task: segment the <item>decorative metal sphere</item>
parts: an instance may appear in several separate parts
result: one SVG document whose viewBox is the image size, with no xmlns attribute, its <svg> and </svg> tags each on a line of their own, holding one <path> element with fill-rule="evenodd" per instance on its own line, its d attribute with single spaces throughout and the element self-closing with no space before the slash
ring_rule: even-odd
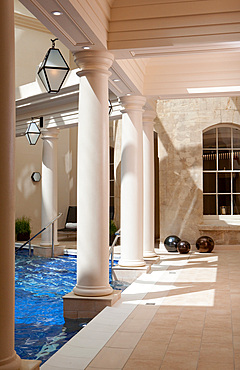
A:
<svg viewBox="0 0 240 370">
<path fill-rule="evenodd" d="M 198 238 L 196 242 L 196 248 L 197 248 L 199 252 L 204 253 L 209 253 L 213 250 L 214 246 L 214 242 L 212 238 L 208 236 L 202 236 Z"/>
<path fill-rule="evenodd" d="M 167 237 L 164 241 L 164 245 L 168 252 L 177 252 L 177 246 L 178 242 L 182 241 L 181 240 L 178 236 L 174 235 L 171 235 Z"/>
<path fill-rule="evenodd" d="M 189 253 L 189 252 L 191 248 L 190 243 L 186 241 L 182 241 L 184 240 L 181 241 L 177 243 L 177 248 L 180 254 L 185 254 Z"/>
</svg>

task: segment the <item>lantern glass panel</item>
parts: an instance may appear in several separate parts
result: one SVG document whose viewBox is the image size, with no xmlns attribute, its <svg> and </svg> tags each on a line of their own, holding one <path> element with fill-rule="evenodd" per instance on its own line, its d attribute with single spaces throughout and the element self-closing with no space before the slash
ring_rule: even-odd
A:
<svg viewBox="0 0 240 370">
<path fill-rule="evenodd" d="M 64 59 L 64 58 L 59 50 L 60 49 L 50 49 L 47 57 L 45 63 L 45 67 L 50 67 L 50 68 L 54 67 L 61 68 L 68 68 L 68 66 Z"/>
<path fill-rule="evenodd" d="M 54 91 L 58 91 L 62 84 L 68 72 L 68 70 L 53 69 L 49 69 L 47 68 L 45 69 L 47 78 L 49 82 L 50 88 L 50 90 Z"/>
<path fill-rule="evenodd" d="M 47 80 L 46 77 L 44 69 L 40 69 L 38 73 L 39 76 L 46 90 L 49 90 L 49 85 Z"/>
<path fill-rule="evenodd" d="M 35 134 L 29 133 L 27 135 L 28 142 L 29 140 L 30 145 L 35 145 L 39 137 L 39 134 Z"/>
</svg>

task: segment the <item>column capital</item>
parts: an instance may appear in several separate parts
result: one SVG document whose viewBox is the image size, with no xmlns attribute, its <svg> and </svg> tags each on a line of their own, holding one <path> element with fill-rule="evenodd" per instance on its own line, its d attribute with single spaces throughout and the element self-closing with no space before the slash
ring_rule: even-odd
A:
<svg viewBox="0 0 240 370">
<path fill-rule="evenodd" d="M 143 114 L 143 124 L 154 124 L 154 120 L 156 117 L 156 112 L 151 110 L 145 110 Z"/>
<path fill-rule="evenodd" d="M 42 129 L 41 132 L 42 136 L 41 137 L 42 140 L 47 140 L 47 139 L 49 140 L 58 139 L 59 129 L 57 128 L 53 128 L 49 129 Z"/>
<path fill-rule="evenodd" d="M 77 65 L 80 69 L 80 71 L 76 73 L 79 77 L 83 76 L 87 73 L 96 72 L 105 73 L 109 75 L 110 74 L 109 69 L 112 65 L 114 59 L 114 55 L 111 53 L 107 51 L 95 50 L 82 50 L 84 51 L 79 51 L 75 53 L 74 54 L 74 60 Z"/>
<path fill-rule="evenodd" d="M 146 98 L 143 96 L 129 95 L 127 95 L 120 98 L 120 101 L 123 106 L 123 110 L 120 112 L 125 113 L 129 111 L 142 111 L 143 113 L 143 106 L 144 106 L 146 102 Z"/>
</svg>

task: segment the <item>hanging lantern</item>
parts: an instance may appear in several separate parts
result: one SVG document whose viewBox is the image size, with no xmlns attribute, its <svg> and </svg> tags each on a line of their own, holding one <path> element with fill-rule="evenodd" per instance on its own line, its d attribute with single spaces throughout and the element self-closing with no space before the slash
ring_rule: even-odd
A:
<svg viewBox="0 0 240 370">
<path fill-rule="evenodd" d="M 35 122 L 32 121 L 28 126 L 26 131 L 25 134 L 26 137 L 30 145 L 35 145 L 37 142 L 40 136 L 41 132 L 38 126 Z"/>
<path fill-rule="evenodd" d="M 47 52 L 43 61 L 40 66 L 38 71 L 38 75 L 48 93 L 58 93 L 69 71 L 69 67 L 59 49 L 55 49 L 55 41 L 59 39 L 51 39 L 52 43 L 52 47 Z"/>
<path fill-rule="evenodd" d="M 112 114 L 113 108 L 110 98 L 108 101 L 109 105 L 109 112 L 108 112 L 110 116 L 111 112 Z"/>
</svg>

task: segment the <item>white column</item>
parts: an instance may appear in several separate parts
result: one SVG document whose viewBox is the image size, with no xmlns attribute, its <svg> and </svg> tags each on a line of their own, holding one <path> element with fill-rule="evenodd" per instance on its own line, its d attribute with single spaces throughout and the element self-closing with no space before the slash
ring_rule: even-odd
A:
<svg viewBox="0 0 240 370">
<path fill-rule="evenodd" d="M 109 284 L 109 128 L 108 105 L 108 78 L 110 74 L 109 70 L 113 61 L 113 55 L 105 51 L 83 51 L 75 53 L 75 60 L 81 71 L 77 73 L 80 78 L 79 109 L 78 144 L 78 153 L 77 198 L 77 285 L 73 290 L 76 295 L 89 296 L 100 296 L 107 295 L 112 293 L 112 289 Z"/>
<path fill-rule="evenodd" d="M 57 166 L 57 149 L 58 129 L 46 129 L 41 131 L 42 135 L 41 137 L 43 141 L 42 160 L 42 224 L 42 228 L 44 227 L 56 217 L 58 213 L 58 189 Z M 48 246 L 52 244 L 52 228 L 50 225 L 41 235 L 41 245 Z M 58 244 L 57 241 L 57 220 L 54 224 L 54 245 Z"/>
<path fill-rule="evenodd" d="M 145 111 L 143 115 L 143 258 L 149 258 L 157 256 L 154 250 L 154 149 L 153 132 L 153 128 L 154 122 L 153 121 L 156 116 L 156 112 L 152 111 Z"/>
<path fill-rule="evenodd" d="M 146 101 L 145 97 L 139 96 L 125 96 L 121 98 L 121 102 L 124 108 L 122 112 L 122 147 L 121 170 L 121 258 L 119 262 L 119 266 L 133 266 L 131 267 L 146 266 L 143 257 L 143 140 L 142 119 L 143 107 Z"/>
<path fill-rule="evenodd" d="M 16 354 L 14 347 L 14 309 L 15 287 L 14 279 L 15 239 L 15 229 L 14 225 L 15 219 L 15 188 L 14 167 L 15 157 L 14 153 L 15 147 L 15 101 L 14 60 L 14 5 L 12 0 L 4 0 L 0 2 L 0 23 L 1 45 L 0 72 L 1 89 L 0 90 L 0 108 L 1 113 L 0 118 L 0 156 L 1 160 L 0 171 L 0 202 L 1 206 L 0 211 L 0 228 L 1 242 L 0 251 L 1 255 L 0 260 L 0 369 L 9 370 L 20 369 L 20 359 Z"/>
</svg>

